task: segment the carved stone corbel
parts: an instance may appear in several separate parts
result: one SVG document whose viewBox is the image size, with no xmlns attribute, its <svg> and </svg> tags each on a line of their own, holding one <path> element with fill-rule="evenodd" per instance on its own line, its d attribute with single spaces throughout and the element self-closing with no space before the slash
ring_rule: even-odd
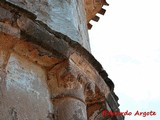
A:
<svg viewBox="0 0 160 120">
<path fill-rule="evenodd" d="M 84 89 L 83 84 L 81 80 L 80 73 L 70 64 L 68 60 L 66 60 L 59 64 L 58 64 L 51 69 L 48 73 L 48 85 L 50 89 L 51 93 L 51 99 L 55 108 L 55 114 L 56 114 L 55 118 L 59 120 L 66 120 L 72 119 L 87 120 L 86 106 L 84 96 Z"/>
</svg>

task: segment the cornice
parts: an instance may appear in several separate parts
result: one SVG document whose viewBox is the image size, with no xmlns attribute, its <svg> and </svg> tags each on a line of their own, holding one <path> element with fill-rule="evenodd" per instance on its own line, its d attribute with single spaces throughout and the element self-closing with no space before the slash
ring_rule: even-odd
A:
<svg viewBox="0 0 160 120">
<path fill-rule="evenodd" d="M 107 0 L 84 0 L 85 6 L 86 15 L 87 21 L 88 29 L 91 29 L 92 28 L 92 24 L 89 22 L 92 20 L 96 22 L 98 22 L 100 18 L 96 15 L 99 14 L 104 15 L 106 11 L 104 8 L 102 8 L 104 5 L 109 6 L 109 4 L 105 1 Z"/>
</svg>

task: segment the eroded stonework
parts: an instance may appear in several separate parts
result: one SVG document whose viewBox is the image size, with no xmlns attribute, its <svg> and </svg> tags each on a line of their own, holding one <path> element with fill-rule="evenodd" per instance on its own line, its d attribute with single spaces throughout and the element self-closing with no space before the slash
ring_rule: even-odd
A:
<svg viewBox="0 0 160 120">
<path fill-rule="evenodd" d="M 0 119 L 5 120 L 80 120 L 101 120 L 105 119 L 112 120 L 123 120 L 123 116 L 118 117 L 114 116 L 113 117 L 103 116 L 101 111 L 105 109 L 115 111 L 119 111 L 118 97 L 114 94 L 114 84 L 108 77 L 108 75 L 99 63 L 86 48 L 89 48 L 88 42 L 85 38 L 89 39 L 83 34 L 87 31 L 86 24 L 83 20 L 85 15 L 84 14 L 80 15 L 84 9 L 84 3 L 75 0 L 67 1 L 63 0 L 54 2 L 46 1 L 33 1 L 25 0 L 21 1 L 17 0 L 0 1 L 0 77 Z M 63 33 L 59 33 L 58 29 L 54 27 L 58 25 L 53 22 L 54 20 L 53 15 L 58 15 L 54 18 L 63 19 L 58 22 L 64 25 L 59 26 L 62 31 L 64 30 L 67 34 Z M 67 20 L 69 20 L 71 24 L 68 28 L 65 26 L 64 21 L 68 24 Z M 78 41 L 76 31 L 80 36 L 81 41 Z M 51 12 L 46 13 L 47 9 Z M 69 33 L 73 30 L 73 34 Z M 71 28 L 71 31 L 66 31 Z M 76 16 L 77 19 L 72 18 Z M 75 7 L 77 11 L 74 11 Z M 47 19 L 45 17 L 47 13 Z"/>
<path fill-rule="evenodd" d="M 16 44 L 17 46 L 19 41 L 15 39 L 13 40 L 17 42 L 12 42 L 13 39 L 11 37 L 7 37 L 5 34 L 1 33 L 0 36 L 0 44 L 0 48 L 4 48 L 2 49 L 4 50 L 0 49 L 0 55 L 1 65 L 0 69 L 1 79 L 1 83 L 0 87 L 1 89 L 1 93 L 0 102 L 1 100 L 0 109 L 0 119 L 6 120 L 13 119 L 17 120 L 19 119 L 23 120 L 24 119 L 32 120 L 33 119 L 46 119 L 50 120 L 51 119 L 47 118 L 48 114 L 53 114 L 53 107 L 52 103 L 50 99 L 50 96 L 48 88 L 46 81 L 47 81 L 47 77 L 45 73 L 45 71 L 41 66 L 37 65 L 30 61 L 25 57 L 24 58 L 23 54 L 19 55 L 18 53 L 14 52 L 14 48 L 16 48 Z"/>
<path fill-rule="evenodd" d="M 75 41 L 76 41 L 83 45 L 86 49 L 90 50 L 89 44 L 89 40 L 88 33 L 86 27 L 86 18 L 84 8 L 84 4 L 83 0 L 78 0 L 80 1 L 74 0 L 39 0 L 32 0 L 34 1 L 26 0 L 6 0 L 6 1 L 24 9 L 36 15 L 36 21 L 41 23 L 42 22 L 46 25 L 52 29 L 62 33 L 66 35 Z"/>
</svg>

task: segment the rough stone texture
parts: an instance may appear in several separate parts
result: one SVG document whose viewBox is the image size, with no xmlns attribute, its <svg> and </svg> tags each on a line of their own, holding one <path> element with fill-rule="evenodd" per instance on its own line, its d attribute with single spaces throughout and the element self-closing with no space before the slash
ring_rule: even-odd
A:
<svg viewBox="0 0 160 120">
<path fill-rule="evenodd" d="M 70 71 L 70 67 L 67 63 L 67 61 L 64 61 L 64 62 L 57 65 L 51 69 L 48 73 L 48 85 L 51 91 L 52 99 L 56 98 L 67 97 L 73 97 L 78 99 L 82 101 L 85 101 L 84 90 L 84 88 L 81 82 L 82 81 L 78 81 L 76 76 L 75 74 Z"/>
<path fill-rule="evenodd" d="M 99 21 L 99 18 L 96 14 L 98 13 L 104 15 L 104 14 L 106 10 L 102 8 L 104 4 L 105 5 L 110 5 L 105 1 L 107 0 L 84 0 L 85 2 L 85 8 L 87 21 L 88 29 L 91 29 L 92 27 L 93 26 L 89 23 L 91 19 L 92 20 L 93 20 L 97 22 Z"/>
<path fill-rule="evenodd" d="M 104 82 L 100 76 L 99 76 L 97 72 L 86 60 L 87 59 L 85 59 L 79 55 L 74 53 L 74 55 L 73 53 L 70 57 L 71 61 L 71 63 L 69 64 L 74 65 L 73 68 L 76 68 L 77 65 L 79 70 L 80 68 L 81 72 L 82 70 L 84 75 L 85 73 L 88 77 L 88 79 L 92 81 L 92 83 L 97 85 L 101 92 L 105 94 L 104 96 L 108 95 L 108 94 L 110 91 L 108 87 L 107 85 L 106 87 L 105 80 Z"/>
<path fill-rule="evenodd" d="M 18 36 L 16 37 L 20 38 L 20 30 L 14 27 L 9 26 L 11 25 L 5 24 L 0 22 L 0 27 L 1 31 L 7 33 L 11 35 Z"/>
<path fill-rule="evenodd" d="M 55 119 L 60 120 L 87 120 L 86 105 L 82 102 L 76 99 L 72 98 L 67 98 L 65 99 L 61 98 L 63 99 L 58 99 L 58 103 L 57 101 L 54 101 L 53 103 L 55 107 L 56 114 Z"/>
<path fill-rule="evenodd" d="M 8 2 L 4 1 L 0 2 L 0 72 L 0 119 L 11 119 L 15 120 L 22 119 L 30 119 L 55 120 L 53 119 L 59 120 L 78 119 L 82 120 L 90 118 L 93 119 L 98 119 L 102 116 L 96 117 L 96 115 L 99 111 L 98 109 L 104 106 L 106 102 L 111 110 L 118 109 L 119 104 L 117 102 L 118 98 L 114 93 L 114 84 L 108 77 L 108 75 L 98 62 L 83 46 L 78 43 L 84 40 L 76 42 L 76 40 L 69 38 L 69 34 L 65 35 L 50 27 L 51 23 L 48 23 L 52 19 L 42 18 L 45 16 L 49 17 L 53 15 L 53 13 L 61 16 L 55 16 L 56 21 L 62 17 L 60 13 L 62 13 L 64 18 L 62 21 L 63 25 L 60 29 L 63 31 L 70 32 L 66 30 L 72 28 L 74 37 L 77 37 L 76 32 L 75 25 L 79 26 L 78 33 L 84 37 L 83 32 L 87 31 L 86 27 L 80 28 L 81 24 L 85 25 L 83 20 L 85 15 L 79 15 L 83 11 L 84 11 L 83 4 L 77 5 L 83 1 L 69 1 L 56 1 L 55 3 L 50 1 L 38 1 L 20 0 L 8 0 Z M 64 23 L 64 19 L 71 20 L 72 26 L 66 27 Z M 58 13 L 55 13 L 54 8 L 50 8 L 54 4 L 58 4 L 55 7 Z M 114 117 L 112 120 L 122 120 L 122 119 Z M 77 19 L 72 19 L 73 15 L 78 17 L 74 17 Z M 69 14 L 71 14 L 71 18 L 68 18 Z M 77 11 L 72 11 L 73 9 L 77 9 Z M 97 107 L 96 107 L 98 103 L 100 105 Z M 46 4 L 50 2 L 52 4 Z M 23 5 L 25 9 L 22 9 Z M 75 15 L 74 14 L 80 12 Z"/>
<path fill-rule="evenodd" d="M 2 31 L 3 32 L 17 37 L 20 38 L 20 30 L 16 28 L 13 24 L 14 19 L 12 18 L 14 18 L 13 14 L 9 11 L 1 7 L 0 8 L 0 31 Z M 11 23 L 13 26 L 10 26 Z"/>
<path fill-rule="evenodd" d="M 78 42 L 82 45 L 88 50 L 90 51 L 89 39 L 88 34 L 86 23 L 87 22 L 86 19 L 84 8 L 84 4 L 83 0 L 51 0 L 53 1 L 47 0 L 40 0 L 42 1 L 36 0 L 32 1 L 28 0 L 5 0 L 24 9 L 36 15 L 37 16 L 36 20 L 42 22 L 52 29 L 56 31 L 60 32 L 68 36 L 69 37 L 73 40 Z"/>
<path fill-rule="evenodd" d="M 25 56 L 23 57 L 27 58 L 32 61 L 39 65 L 47 68 L 48 66 L 49 68 L 53 66 L 61 61 L 63 61 L 63 59 L 61 59 L 55 56 L 51 53 L 44 49 L 38 46 L 31 44 L 28 43 L 23 41 L 24 42 L 20 41 L 14 46 L 13 51 L 14 49 L 14 51 L 22 56 Z M 46 55 L 48 54 L 51 56 Z"/>
<path fill-rule="evenodd" d="M 26 48 L 23 46 L 27 46 L 25 42 L 21 42 L 17 39 L 13 37 L 3 34 L 5 33 L 0 33 L 0 119 L 3 120 L 30 120 L 34 119 L 45 120 L 52 120 L 53 118 L 53 106 L 51 101 L 50 96 L 49 90 L 47 84 L 47 78 L 45 70 L 41 67 L 30 61 L 23 56 L 24 54 L 27 55 L 27 49 L 24 50 L 26 51 L 20 52 L 20 44 L 22 48 Z M 18 45 L 19 47 L 19 52 L 20 56 L 16 53 L 13 52 L 13 51 L 15 47 L 18 52 Z M 45 66 L 47 65 L 43 64 L 41 65 Z M 35 47 L 34 50 L 36 49 Z M 44 59 L 43 62 L 45 61 Z"/>
<path fill-rule="evenodd" d="M 11 13 L 9 11 L 13 11 L 12 13 L 13 15 L 11 16 L 19 16 L 18 18 L 16 17 L 14 18 L 16 22 L 15 24 L 12 20 L 9 22 L 13 22 L 16 26 L 17 23 L 17 25 L 23 34 L 21 34 L 21 37 L 27 39 L 27 41 L 29 41 L 43 47 L 45 49 L 51 51 L 52 55 L 57 55 L 59 53 L 58 55 L 69 58 L 75 51 L 81 54 L 79 54 L 79 57 L 85 58 L 83 59 L 89 62 L 86 63 L 89 64 L 95 68 L 91 68 L 97 70 L 97 74 L 101 75 L 101 76 L 109 87 L 111 91 L 112 90 L 114 89 L 114 85 L 112 81 L 108 78 L 108 75 L 102 67 L 94 57 L 80 45 L 76 42 L 74 42 L 66 36 L 58 33 L 54 31 L 51 31 L 46 28 L 47 27 L 40 24 L 37 24 L 37 22 L 33 20 L 32 20 L 28 18 L 33 18 L 33 16 L 26 12 L 20 9 L 12 8 L 14 7 L 7 4 L 1 4 L 4 8 L 8 9 L 8 11 L 7 13 Z M 5 19 L 3 16 L 3 19 L 4 23 L 6 18 L 7 20 L 11 18 L 8 16 L 7 15 Z M 13 26 L 11 25 L 10 25 L 11 27 Z M 28 36 L 23 36 L 26 35 Z M 62 46 L 64 47 L 61 47 Z"/>
<path fill-rule="evenodd" d="M 17 55 L 12 53 L 10 57 L 7 65 L 6 70 L 5 87 L 6 85 L 5 91 L 2 97 L 1 98 L 3 102 L 0 106 L 0 118 L 4 120 L 14 119 L 15 120 L 21 120 L 25 119 L 32 120 L 34 119 L 49 120 L 48 115 L 48 114 L 53 113 L 53 107 L 50 100 L 50 97 L 46 82 L 46 78 L 44 70 L 38 66 L 33 64 L 34 63 L 29 62 L 23 58 L 22 58 Z"/>
<path fill-rule="evenodd" d="M 0 118 L 6 118 L 6 116 L 10 116 L 15 119 L 23 117 L 34 119 L 32 112 L 36 114 L 40 114 L 40 111 L 36 109 L 43 109 L 40 107 L 44 107 L 42 113 L 44 113 L 42 118 L 47 119 L 52 118 L 52 120 L 54 116 L 53 114 L 57 115 L 57 111 L 62 108 L 61 104 L 64 104 L 63 99 L 65 101 L 69 99 L 75 101 L 75 104 L 69 104 L 72 106 L 78 104 L 82 104 L 80 110 L 76 110 L 75 107 L 67 108 L 63 107 L 69 111 L 82 111 L 86 114 L 86 106 L 84 106 L 84 103 L 90 104 L 94 104 L 100 101 L 109 93 L 109 89 L 102 79 L 90 64 L 86 60 L 82 58 L 77 54 L 74 53 L 70 58 L 70 60 L 64 60 L 55 56 L 51 57 L 53 56 L 50 52 L 46 51 L 42 48 L 28 42 L 14 38 L 10 36 L 0 32 L 0 45 L 1 51 L 0 58 L 2 69 L 0 73 L 3 80 L 1 80 L 1 96 L 3 96 L 0 101 L 4 104 L 1 107 L 5 109 L 1 113 Z M 29 112 L 22 113 L 20 112 L 24 109 Z M 76 118 L 79 119 L 87 119 L 86 115 L 82 115 L 85 118 Z M 75 117 L 79 116 L 74 116 L 74 112 L 69 114 Z M 51 102 L 48 101 L 52 100 L 53 102 L 54 108 Z M 28 110 L 28 106 L 33 109 Z M 5 114 L 6 111 L 12 111 L 10 112 Z M 27 103 L 27 107 L 23 105 Z M 41 65 L 44 69 L 40 68 Z M 11 105 L 11 110 L 9 109 Z M 55 112 L 52 111 L 53 108 Z M 57 107 L 56 110 L 54 107 Z"/>
</svg>

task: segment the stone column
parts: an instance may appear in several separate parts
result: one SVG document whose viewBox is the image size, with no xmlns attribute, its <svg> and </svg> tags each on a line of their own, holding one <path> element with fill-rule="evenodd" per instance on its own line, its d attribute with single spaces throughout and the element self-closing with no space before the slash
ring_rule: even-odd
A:
<svg viewBox="0 0 160 120">
<path fill-rule="evenodd" d="M 87 120 L 86 107 L 86 105 L 81 101 L 73 97 L 67 96 L 62 97 L 64 98 L 60 98 L 53 102 L 56 112 L 56 117 L 55 115 L 56 120 Z"/>
<path fill-rule="evenodd" d="M 84 92 L 84 88 L 81 80 L 79 80 L 78 73 L 76 72 L 76 68 L 71 67 L 68 60 L 62 63 L 57 65 L 52 69 L 48 72 L 48 79 L 49 77 L 48 84 L 51 91 L 52 101 L 54 106 L 55 114 L 56 115 L 55 118 L 57 120 L 87 120 L 86 106 Z"/>
</svg>

